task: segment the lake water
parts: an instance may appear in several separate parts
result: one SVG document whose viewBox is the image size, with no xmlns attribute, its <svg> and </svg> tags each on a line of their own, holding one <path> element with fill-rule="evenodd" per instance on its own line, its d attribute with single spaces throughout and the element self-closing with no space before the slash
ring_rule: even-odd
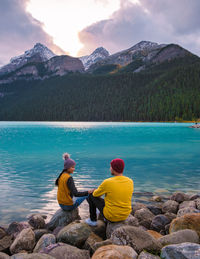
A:
<svg viewBox="0 0 200 259">
<path fill-rule="evenodd" d="M 179 190 L 192 193 L 200 192 L 200 129 L 188 128 L 192 124 L 182 123 L 106 123 L 82 122 L 0 122 L 0 223 L 9 223 L 15 220 L 24 220 L 27 215 L 38 212 L 51 216 L 58 208 L 56 197 L 56 189 L 54 181 L 63 168 L 62 154 L 67 151 L 76 162 L 76 171 L 73 176 L 78 189 L 85 190 L 96 187 L 100 184 L 102 180 L 110 176 L 109 168 L 111 159 L 119 157 L 125 160 L 125 174 L 134 180 L 136 198 L 139 192 L 141 198 L 143 192 L 165 193 Z M 87 204 L 82 204 L 81 213 L 85 216 Z"/>
</svg>

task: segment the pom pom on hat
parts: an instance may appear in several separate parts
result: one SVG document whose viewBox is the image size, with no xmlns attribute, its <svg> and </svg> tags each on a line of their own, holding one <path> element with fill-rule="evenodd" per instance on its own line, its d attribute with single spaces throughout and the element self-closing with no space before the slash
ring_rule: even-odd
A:
<svg viewBox="0 0 200 259">
<path fill-rule="evenodd" d="M 64 153 L 62 157 L 63 157 L 63 160 L 66 160 L 70 158 L 70 154 L 68 153 Z"/>
<path fill-rule="evenodd" d="M 70 168 L 71 167 L 75 166 L 76 164 L 74 160 L 70 159 L 70 154 L 66 153 L 63 154 L 64 164 L 64 169 L 66 170 Z"/>
</svg>

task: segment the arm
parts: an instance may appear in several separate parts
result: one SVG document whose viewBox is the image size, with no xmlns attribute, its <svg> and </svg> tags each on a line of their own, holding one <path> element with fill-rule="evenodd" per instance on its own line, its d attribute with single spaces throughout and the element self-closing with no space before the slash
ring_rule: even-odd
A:
<svg viewBox="0 0 200 259">
<path fill-rule="evenodd" d="M 93 196 L 95 197 L 99 197 L 105 194 L 106 194 L 105 181 L 103 181 L 97 189 L 93 192 Z"/>
<path fill-rule="evenodd" d="M 67 182 L 67 185 L 70 191 L 70 195 L 71 197 L 75 196 L 77 197 L 86 196 L 88 195 L 88 191 L 79 192 L 75 186 L 74 181 L 72 177 L 70 177 Z"/>
</svg>

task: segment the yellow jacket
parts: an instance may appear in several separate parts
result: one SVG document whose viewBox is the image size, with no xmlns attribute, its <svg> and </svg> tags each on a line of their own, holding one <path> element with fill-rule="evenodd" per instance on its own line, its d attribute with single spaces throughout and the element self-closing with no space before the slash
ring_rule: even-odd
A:
<svg viewBox="0 0 200 259">
<path fill-rule="evenodd" d="M 129 178 L 125 176 L 114 176 L 114 177 L 104 180 L 98 188 L 93 192 L 93 196 L 95 197 L 99 197 L 105 194 L 105 206 L 103 210 L 103 213 L 106 218 L 110 221 L 115 222 L 125 220 L 129 215 L 131 211 L 131 202 L 133 191 L 133 181 Z"/>
<path fill-rule="evenodd" d="M 71 177 L 70 174 L 66 173 L 63 173 L 59 179 L 58 189 L 57 194 L 57 199 L 59 204 L 66 205 L 73 205 L 73 201 L 70 195 L 70 191 L 66 183 L 67 183 L 68 179 Z"/>
</svg>

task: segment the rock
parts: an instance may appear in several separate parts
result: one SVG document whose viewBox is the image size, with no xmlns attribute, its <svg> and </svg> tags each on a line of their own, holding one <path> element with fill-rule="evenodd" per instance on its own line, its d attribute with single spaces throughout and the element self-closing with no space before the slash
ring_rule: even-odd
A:
<svg viewBox="0 0 200 259">
<path fill-rule="evenodd" d="M 100 220 L 97 221 L 97 226 L 91 227 L 91 230 L 97 235 L 104 239 L 106 238 L 106 225 L 104 221 Z"/>
<path fill-rule="evenodd" d="M 170 245 L 164 247 L 161 251 L 161 258 L 166 259 L 196 259 L 200 258 L 200 246 L 199 244 L 189 243 L 186 242 L 186 243 Z"/>
<path fill-rule="evenodd" d="M 189 195 L 186 194 L 181 192 L 175 192 L 170 198 L 170 199 L 175 201 L 179 203 L 183 202 L 184 201 L 188 201 L 190 199 Z"/>
<path fill-rule="evenodd" d="M 139 254 L 141 255 L 138 256 L 138 259 L 160 259 L 160 257 L 149 253 L 147 252 L 143 252 Z"/>
<path fill-rule="evenodd" d="M 154 217 L 151 223 L 150 229 L 151 227 L 151 229 L 156 231 L 159 232 L 162 230 L 165 230 L 165 226 L 170 223 L 170 220 L 164 215 L 158 215 Z"/>
<path fill-rule="evenodd" d="M 144 208 L 146 208 L 146 205 L 142 204 L 144 203 L 135 202 L 135 204 L 134 202 L 132 206 L 132 210 L 131 214 L 134 215 L 137 210 Z"/>
<path fill-rule="evenodd" d="M 47 227 L 48 229 L 53 231 L 56 227 L 63 227 L 76 220 L 79 220 L 80 218 L 79 214 L 78 209 L 73 210 L 68 212 L 61 209 L 59 209 L 53 216 L 50 221 L 47 225 Z"/>
<path fill-rule="evenodd" d="M 8 254 L 0 252 L 0 259 L 9 259 L 10 257 Z"/>
<path fill-rule="evenodd" d="M 162 237 L 162 236 L 164 236 L 159 233 L 153 230 L 147 230 L 148 233 L 156 239 L 158 239 Z"/>
<path fill-rule="evenodd" d="M 26 222 L 12 222 L 9 226 L 7 230 L 7 232 L 8 234 L 13 236 L 15 239 L 17 235 L 24 229 L 31 228 L 30 224 Z"/>
<path fill-rule="evenodd" d="M 111 240 L 110 239 L 106 239 L 106 240 L 100 242 L 96 242 L 93 247 L 94 247 L 95 252 L 99 247 L 100 247 L 113 244 Z"/>
<path fill-rule="evenodd" d="M 162 201 L 162 197 L 160 196 L 154 196 L 150 199 L 153 201 L 157 202 L 161 202 Z"/>
<path fill-rule="evenodd" d="M 109 259 L 127 259 L 131 258 L 133 259 L 137 259 L 137 254 L 134 250 L 134 249 L 128 246 L 123 246 L 111 245 L 107 245 L 102 247 L 101 247 L 97 249 L 97 250 L 92 257 L 92 259 L 100 259 L 104 258 Z"/>
<path fill-rule="evenodd" d="M 147 208 L 155 215 L 163 214 L 162 213 L 162 209 L 159 207 L 152 205 L 148 205 Z"/>
<path fill-rule="evenodd" d="M 20 253 L 13 255 L 9 258 L 12 259 L 55 259 L 55 258 L 51 256 L 46 254 L 35 253 L 29 254 Z"/>
<path fill-rule="evenodd" d="M 45 228 L 45 221 L 43 217 L 39 214 L 33 214 L 35 215 L 31 215 L 28 222 L 34 229 L 40 229 Z"/>
<path fill-rule="evenodd" d="M 35 238 L 36 244 L 40 238 L 45 234 L 48 234 L 50 232 L 46 229 L 36 229 L 35 231 L 34 229 Z"/>
<path fill-rule="evenodd" d="M 91 251 L 89 252 L 93 254 L 95 252 L 96 248 L 94 245 L 96 244 L 94 243 L 101 242 L 103 241 L 101 237 L 98 236 L 92 232 L 86 241 L 83 247 L 85 249 Z"/>
<path fill-rule="evenodd" d="M 185 201 L 179 204 L 179 210 L 187 207 L 194 208 L 196 209 L 196 205 L 195 201 Z"/>
<path fill-rule="evenodd" d="M 78 248 L 67 244 L 61 243 L 57 243 L 53 245 L 48 246 L 50 247 L 45 248 L 43 252 L 50 255 L 54 258 L 59 259 L 63 258 L 64 259 L 88 259 L 90 258 L 89 251 L 85 250 L 79 249 Z"/>
<path fill-rule="evenodd" d="M 37 253 L 44 248 L 50 246 L 48 245 L 54 244 L 56 243 L 56 239 L 54 235 L 52 234 L 44 234 L 37 243 L 33 251 L 35 253 Z"/>
<path fill-rule="evenodd" d="M 167 224 L 165 227 L 165 233 L 166 235 L 170 233 L 169 232 L 170 224 Z"/>
<path fill-rule="evenodd" d="M 176 214 L 178 210 L 179 204 L 179 203 L 173 200 L 169 200 L 165 202 L 162 207 L 162 211 L 163 213 L 170 212 Z"/>
<path fill-rule="evenodd" d="M 169 231 L 170 233 L 175 232 L 179 230 L 187 229 L 191 229 L 197 232 L 200 238 L 200 213 L 195 213 L 197 214 L 187 214 L 183 216 L 177 218 L 172 221 L 170 225 L 170 229 Z"/>
<path fill-rule="evenodd" d="M 150 228 L 151 222 L 155 215 L 146 208 L 142 208 L 144 209 L 137 210 L 134 215 L 138 220 L 140 225 L 141 225 L 147 228 L 148 229 Z"/>
<path fill-rule="evenodd" d="M 171 244 L 178 244 L 186 242 L 194 243 L 198 243 L 199 241 L 199 237 L 196 231 L 191 230 L 187 229 L 183 230 L 182 230 L 175 232 L 174 232 L 168 235 L 162 236 L 164 237 L 159 238 L 159 240 L 163 246 Z"/>
<path fill-rule="evenodd" d="M 194 200 L 200 198 L 200 194 L 195 194 L 191 196 L 190 195 L 190 200 Z"/>
<path fill-rule="evenodd" d="M 177 215 L 173 213 L 169 212 L 168 212 L 164 214 L 169 220 L 170 222 L 177 217 Z"/>
<path fill-rule="evenodd" d="M 195 200 L 196 206 L 197 209 L 200 210 L 200 198 L 199 198 Z"/>
<path fill-rule="evenodd" d="M 12 237 L 7 235 L 5 236 L 1 239 L 0 240 L 0 252 L 4 252 L 5 251 L 9 248 L 13 241 L 12 242 Z"/>
<path fill-rule="evenodd" d="M 186 207 L 186 208 L 179 209 L 177 213 L 177 217 L 180 217 L 187 214 L 200 213 L 200 210 L 198 210 L 194 208 L 190 207 Z"/>
<path fill-rule="evenodd" d="M 129 216 L 125 221 L 115 222 L 109 222 L 107 223 L 106 232 L 106 237 L 109 238 L 110 238 L 113 231 L 119 227 L 120 227 L 124 225 L 139 226 L 138 219 L 131 215 L 129 215 Z"/>
<path fill-rule="evenodd" d="M 35 245 L 35 236 L 33 230 L 30 228 L 26 228 L 28 229 L 23 229 L 18 235 L 10 247 L 10 251 L 12 255 L 13 254 L 20 252 L 22 250 L 29 251 L 27 252 L 32 252 L 33 249 Z"/>
<path fill-rule="evenodd" d="M 57 236 L 57 241 L 60 242 L 67 243 L 76 246 L 80 248 L 82 247 L 92 231 L 90 227 L 85 223 L 78 223 L 74 222 L 72 223 L 71 223 L 62 229 L 60 231 Z"/>
<path fill-rule="evenodd" d="M 127 226 L 123 226 L 118 228 L 112 233 L 111 238 L 111 239 L 114 244 L 121 245 L 128 245 L 130 246 L 138 253 L 142 252 L 144 249 L 148 251 L 160 251 L 161 247 L 161 244 L 147 232 L 137 227 Z"/>
<path fill-rule="evenodd" d="M 1 240 L 4 236 L 8 235 L 7 234 L 4 228 L 0 227 L 0 238 Z"/>
</svg>

